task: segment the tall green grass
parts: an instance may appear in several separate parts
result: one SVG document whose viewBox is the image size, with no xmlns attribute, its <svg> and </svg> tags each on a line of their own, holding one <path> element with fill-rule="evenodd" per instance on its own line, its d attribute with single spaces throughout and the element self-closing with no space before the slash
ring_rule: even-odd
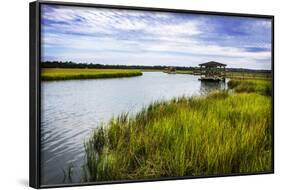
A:
<svg viewBox="0 0 281 190">
<path fill-rule="evenodd" d="M 128 77 L 139 76 L 143 73 L 139 70 L 134 70 L 114 69 L 79 69 L 59 68 L 43 68 L 41 72 L 41 78 L 43 81 L 58 80 L 82 79 L 88 79 L 109 78 L 115 78 Z"/>
<path fill-rule="evenodd" d="M 267 80 L 271 80 L 272 76 L 272 74 L 271 73 L 267 73 L 257 72 L 259 73 L 251 72 L 228 72 L 230 71 L 226 72 L 227 79 L 228 78 L 241 80 L 244 79 L 250 79 Z"/>
<path fill-rule="evenodd" d="M 258 93 L 264 95 L 269 95 L 269 97 L 272 93 L 272 84 L 271 80 L 259 80 L 250 79 L 246 80 L 231 80 L 228 82 L 228 86 L 230 89 L 234 89 L 237 92 L 253 92 Z"/>
<path fill-rule="evenodd" d="M 86 160 L 84 167 L 84 181 L 96 181 L 151 178 L 160 177 L 216 175 L 250 172 L 268 171 L 272 169 L 271 160 L 272 156 L 271 147 L 272 143 L 271 130 L 271 98 L 257 93 L 241 93 L 229 95 L 226 91 L 211 94 L 205 97 L 179 98 L 168 101 L 162 101 L 153 103 L 135 115 L 122 114 L 111 119 L 109 123 L 101 125 L 93 131 L 92 136 L 85 142 Z"/>
</svg>

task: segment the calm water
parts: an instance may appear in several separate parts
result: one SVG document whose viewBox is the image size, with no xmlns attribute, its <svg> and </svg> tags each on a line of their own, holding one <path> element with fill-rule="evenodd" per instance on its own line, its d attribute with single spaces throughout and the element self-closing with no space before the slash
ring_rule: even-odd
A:
<svg viewBox="0 0 281 190">
<path fill-rule="evenodd" d="M 81 166 L 84 161 L 84 149 L 83 144 L 91 132 L 99 123 L 108 121 L 112 116 L 117 115 L 123 112 L 135 113 L 143 107 L 156 100 L 167 100 L 173 97 L 199 95 L 214 89 L 220 89 L 225 88 L 224 83 L 206 83 L 198 81 L 198 76 L 174 74 L 167 74 L 159 72 L 145 72 L 142 76 L 129 78 L 109 79 L 87 80 L 74 80 L 51 82 L 42 82 L 42 105 L 41 150 L 42 184 L 58 184 L 71 182 L 64 179 L 64 171 L 66 171 L 69 165 L 73 165 L 73 169 L 72 182 L 80 182 L 81 176 Z"/>
</svg>

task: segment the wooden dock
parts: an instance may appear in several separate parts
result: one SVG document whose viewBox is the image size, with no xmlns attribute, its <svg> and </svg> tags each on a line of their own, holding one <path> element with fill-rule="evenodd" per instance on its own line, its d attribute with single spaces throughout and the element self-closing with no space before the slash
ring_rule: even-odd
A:
<svg viewBox="0 0 281 190">
<path fill-rule="evenodd" d="M 199 80 L 204 81 L 217 82 L 221 81 L 225 81 L 226 71 L 226 64 L 219 63 L 214 61 L 210 61 L 210 62 L 199 64 L 200 68 L 200 72 L 201 78 L 200 76 Z"/>
<path fill-rule="evenodd" d="M 223 77 L 200 77 L 198 80 L 204 81 L 217 82 L 221 81 L 225 81 L 225 78 Z"/>
</svg>

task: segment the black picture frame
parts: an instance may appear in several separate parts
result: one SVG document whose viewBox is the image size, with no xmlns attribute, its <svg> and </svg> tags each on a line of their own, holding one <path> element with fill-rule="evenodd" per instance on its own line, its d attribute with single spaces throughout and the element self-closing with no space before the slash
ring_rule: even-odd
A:
<svg viewBox="0 0 281 190">
<path fill-rule="evenodd" d="M 257 175 L 258 174 L 274 174 L 274 15 L 268 15 L 250 14 L 240 13 L 216 12 L 176 9 L 143 7 L 98 4 L 80 3 L 66 2 L 44 1 L 34 1 L 29 4 L 29 41 L 30 63 L 29 70 L 30 74 L 29 76 L 30 80 L 29 99 L 29 116 L 30 114 L 29 123 L 29 183 L 30 187 L 37 188 L 63 187 L 92 185 L 109 184 L 131 183 L 136 182 L 144 182 L 159 181 L 188 179 L 199 178 L 224 177 L 231 176 Z M 101 182 L 61 184 L 57 185 L 44 185 L 40 184 L 40 120 L 41 122 L 40 113 L 41 102 L 40 99 L 41 95 L 40 74 L 41 43 L 41 38 L 40 34 L 41 30 L 41 5 L 47 5 L 52 5 L 73 6 L 80 7 L 109 8 L 131 10 L 139 10 L 163 12 L 182 13 L 202 14 L 207 15 L 216 15 L 242 17 L 262 18 L 271 19 L 272 31 L 271 57 L 272 79 L 272 135 L 272 170 L 263 172 L 253 173 L 243 173 L 224 175 L 194 176 L 178 177 L 170 177 L 150 179 L 134 180 L 125 180 Z"/>
</svg>

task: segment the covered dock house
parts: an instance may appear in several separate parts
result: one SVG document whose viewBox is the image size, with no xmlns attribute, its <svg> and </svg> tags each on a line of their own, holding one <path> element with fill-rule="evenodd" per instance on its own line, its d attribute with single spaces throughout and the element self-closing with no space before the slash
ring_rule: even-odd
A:
<svg viewBox="0 0 281 190">
<path fill-rule="evenodd" d="M 176 74 L 176 68 L 172 67 L 167 67 L 169 68 L 165 68 L 164 72 L 170 74 Z"/>
<path fill-rule="evenodd" d="M 200 68 L 200 72 L 201 76 L 199 79 L 199 80 L 204 81 L 225 81 L 226 73 L 226 67 L 227 65 L 225 64 L 213 61 L 212 61 L 204 63 L 200 64 L 199 63 Z"/>
</svg>

